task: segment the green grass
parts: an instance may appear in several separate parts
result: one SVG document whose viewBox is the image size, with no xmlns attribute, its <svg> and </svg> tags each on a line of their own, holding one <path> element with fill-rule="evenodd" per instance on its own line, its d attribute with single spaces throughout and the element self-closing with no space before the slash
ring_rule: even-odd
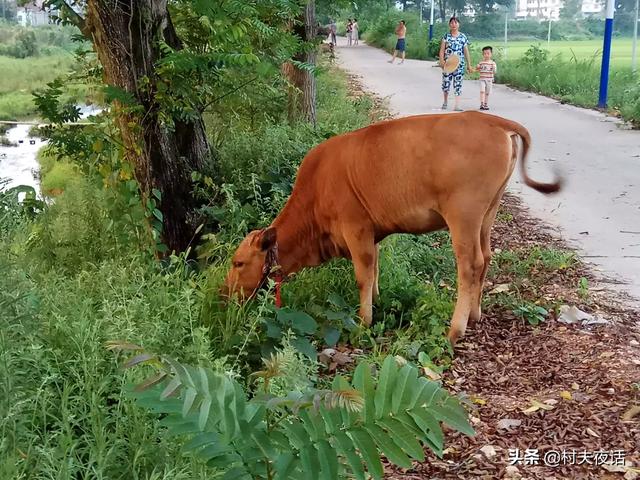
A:
<svg viewBox="0 0 640 480">
<path fill-rule="evenodd" d="M 0 71 L 6 73 L 0 76 L 0 120 L 6 120 L 23 119 L 35 116 L 36 110 L 32 94 L 37 89 L 45 87 L 47 83 L 52 81 L 57 77 L 62 76 L 70 71 L 74 63 L 74 58 L 72 54 L 60 51 L 52 56 L 29 57 L 22 59 L 0 56 Z"/>
<path fill-rule="evenodd" d="M 13 288 L 3 281 L 0 303 L 4 305 L 0 342 L 0 400 L 2 444 L 1 478 L 76 478 L 91 470 L 100 478 L 192 478 L 203 470 L 180 456 L 177 445 L 159 439 L 159 425 L 131 406 L 124 388 L 125 379 L 113 355 L 104 349 L 104 342 L 109 339 L 126 337 L 146 344 L 159 351 L 172 351 L 182 358 L 189 357 L 196 362 L 210 361 L 211 350 L 204 325 L 200 322 L 196 291 L 189 286 L 189 277 L 178 271 L 168 275 L 137 260 L 126 266 L 121 262 L 104 262 L 73 277 L 52 271 L 35 281 L 30 281 L 17 271 L 7 271 L 7 256 L 2 257 L 0 268 L 4 276 L 18 283 Z"/>
<path fill-rule="evenodd" d="M 602 45 L 602 40 L 585 40 L 581 41 L 552 41 L 548 43 L 544 41 L 509 41 L 507 45 L 507 59 L 516 59 L 522 57 L 531 45 L 538 45 L 542 48 L 549 50 L 552 56 L 558 55 L 563 61 L 569 61 L 575 56 L 578 60 L 596 58 L 596 63 L 600 66 L 603 43 Z M 617 38 L 612 41 L 611 58 L 611 68 L 624 69 L 631 67 L 631 60 L 632 40 L 628 38 Z M 473 42 L 480 48 L 486 44 L 494 46 L 494 50 L 499 49 L 502 53 L 504 50 L 504 42 L 500 39 L 492 40 L 478 40 Z"/>
<path fill-rule="evenodd" d="M 516 59 L 509 58 L 500 62 L 496 79 L 500 83 L 505 83 L 520 89 L 534 92 L 549 96 L 574 105 L 592 108 L 597 106 L 600 72 L 600 65 L 594 57 L 566 59 L 559 52 L 556 58 L 538 47 L 531 47 L 528 53 Z M 618 68 L 610 70 L 609 85 L 608 106 L 610 110 L 620 114 L 625 119 L 640 126 L 640 82 L 637 75 L 633 75 L 629 69 Z"/>
</svg>

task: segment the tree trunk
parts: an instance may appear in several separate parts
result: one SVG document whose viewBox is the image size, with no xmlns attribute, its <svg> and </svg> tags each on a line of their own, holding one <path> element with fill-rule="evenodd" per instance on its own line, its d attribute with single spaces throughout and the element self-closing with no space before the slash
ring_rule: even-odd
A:
<svg viewBox="0 0 640 480">
<path fill-rule="evenodd" d="M 316 82 L 315 75 L 307 70 L 298 68 L 293 63 L 285 63 L 282 68 L 283 74 L 290 84 L 289 93 L 289 118 L 292 122 L 302 119 L 316 126 Z M 294 27 L 294 32 L 305 44 L 305 50 L 295 55 L 294 60 L 312 65 L 316 65 L 316 45 L 317 26 L 315 16 L 315 0 L 308 0 L 303 13 Z"/>
<path fill-rule="evenodd" d="M 104 79 L 106 83 L 120 88 L 132 95 L 141 109 L 137 110 L 115 101 L 114 106 L 126 153 L 126 158 L 134 165 L 136 178 L 139 183 L 145 203 L 154 187 L 162 193 L 160 208 L 163 214 L 162 240 L 169 250 L 184 251 L 193 240 L 197 226 L 195 215 L 196 203 L 191 193 L 191 172 L 203 170 L 209 157 L 209 147 L 202 118 L 187 122 L 176 120 L 174 128 L 168 128 L 159 117 L 159 107 L 155 98 L 158 79 L 155 69 L 156 62 L 161 58 L 160 42 L 164 42 L 175 50 L 182 47 L 171 21 L 167 7 L 167 0 L 88 0 L 85 34 L 89 34 L 104 71 Z"/>
</svg>

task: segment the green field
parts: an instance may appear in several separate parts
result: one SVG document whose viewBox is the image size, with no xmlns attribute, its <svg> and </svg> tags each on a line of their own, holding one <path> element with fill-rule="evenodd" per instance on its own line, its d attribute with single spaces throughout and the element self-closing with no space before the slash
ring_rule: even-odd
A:
<svg viewBox="0 0 640 480">
<path fill-rule="evenodd" d="M 597 40 L 573 41 L 552 41 L 548 43 L 545 41 L 518 41 L 508 42 L 507 49 L 507 58 L 511 59 L 521 57 L 531 45 L 537 44 L 542 48 L 550 51 L 553 56 L 560 55 L 564 61 L 568 61 L 574 56 L 579 59 L 585 59 L 595 57 L 595 63 L 599 65 L 601 61 L 602 46 L 602 39 Z M 611 54 L 611 66 L 618 68 L 631 67 L 632 40 L 628 38 L 613 39 Z M 504 48 L 504 44 L 503 40 L 497 40 L 480 40 L 473 42 L 477 45 L 481 43 L 485 44 L 489 44 L 497 48 L 502 52 Z"/>
<path fill-rule="evenodd" d="M 36 110 L 32 95 L 34 91 L 45 87 L 47 83 L 70 72 L 77 61 L 73 53 L 79 45 L 72 37 L 79 32 L 73 27 L 64 27 L 53 25 L 30 28 L 23 28 L 14 24 L 0 23 L 0 120 L 9 120 L 29 118 L 36 116 Z M 71 85 L 66 98 L 71 101 L 82 100 L 85 95 L 86 87 L 78 85 Z"/>
<path fill-rule="evenodd" d="M 72 54 L 64 52 L 48 56 L 30 57 L 22 59 L 0 56 L 0 72 L 5 72 L 5 75 L 0 75 L 0 120 L 20 119 L 35 115 L 35 107 L 32 94 L 34 90 L 45 87 L 47 83 L 70 71 L 75 60 Z"/>
</svg>

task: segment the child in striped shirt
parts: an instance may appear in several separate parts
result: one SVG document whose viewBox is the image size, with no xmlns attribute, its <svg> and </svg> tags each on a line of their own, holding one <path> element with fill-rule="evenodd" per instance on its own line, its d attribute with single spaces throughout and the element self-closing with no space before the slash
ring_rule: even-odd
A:
<svg viewBox="0 0 640 480">
<path fill-rule="evenodd" d="M 496 63 L 492 59 L 492 46 L 485 46 L 482 50 L 483 59 L 482 59 L 474 70 L 480 73 L 480 102 L 481 100 L 480 110 L 489 110 L 488 103 L 488 99 L 491 92 L 495 74 L 497 69 Z"/>
</svg>

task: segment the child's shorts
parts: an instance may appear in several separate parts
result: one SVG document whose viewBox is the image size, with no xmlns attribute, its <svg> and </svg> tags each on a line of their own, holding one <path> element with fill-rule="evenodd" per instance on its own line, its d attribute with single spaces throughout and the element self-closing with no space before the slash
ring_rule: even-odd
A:
<svg viewBox="0 0 640 480">
<path fill-rule="evenodd" d="M 487 80 L 481 79 L 480 82 L 481 92 L 483 92 L 486 94 L 490 94 L 492 90 L 493 81 L 491 80 Z"/>
</svg>

